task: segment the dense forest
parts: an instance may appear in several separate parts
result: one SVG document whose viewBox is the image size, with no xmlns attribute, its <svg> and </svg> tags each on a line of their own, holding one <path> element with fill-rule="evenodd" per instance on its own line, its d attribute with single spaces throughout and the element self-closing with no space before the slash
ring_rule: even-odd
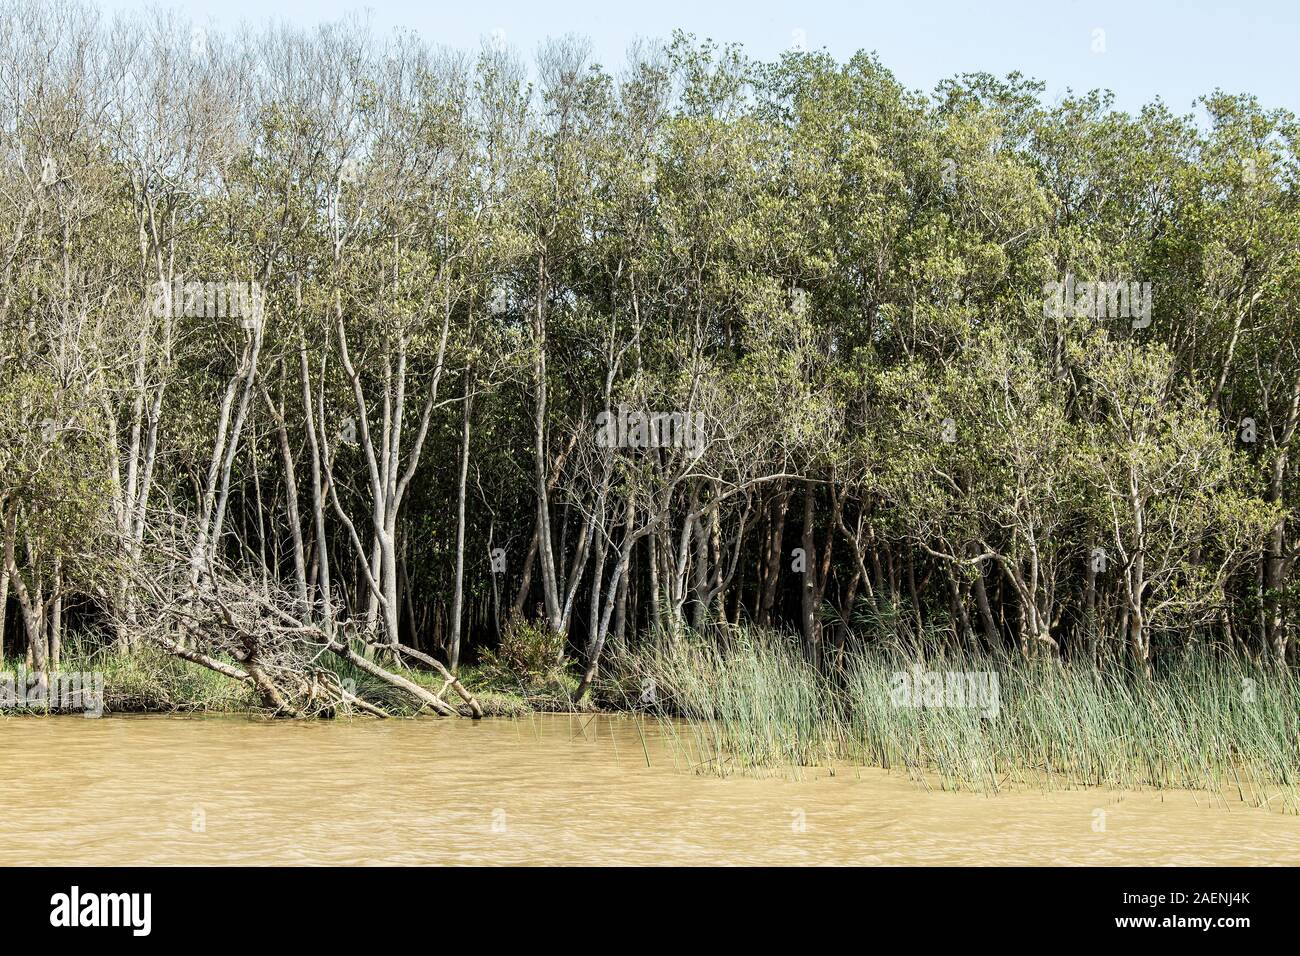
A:
<svg viewBox="0 0 1300 956">
<path fill-rule="evenodd" d="M 110 20 L 75 2 L 0 2 L 0 623 L 4 654 L 47 672 L 70 647 L 166 651 L 286 696 L 283 643 L 300 634 L 385 675 L 383 646 L 400 646 L 448 676 L 495 647 L 512 626 L 546 630 L 589 687 L 608 651 L 652 634 L 750 623 L 795 634 L 814 667 L 899 626 L 980 650 L 1151 672 L 1195 647 L 1228 649 L 1285 667 L 1295 654 L 1296 431 L 1300 418 L 1300 187 L 1295 116 L 1230 92 L 1125 114 L 1101 91 L 1046 100 L 1042 84 L 1021 76 L 956 76 L 927 94 L 905 89 L 875 56 L 796 51 L 759 63 L 737 48 L 678 33 L 606 68 L 573 36 L 551 41 L 528 58 L 494 41 L 475 51 L 441 50 L 407 33 L 379 39 L 361 22 L 216 34 L 163 14 Z"/>
</svg>

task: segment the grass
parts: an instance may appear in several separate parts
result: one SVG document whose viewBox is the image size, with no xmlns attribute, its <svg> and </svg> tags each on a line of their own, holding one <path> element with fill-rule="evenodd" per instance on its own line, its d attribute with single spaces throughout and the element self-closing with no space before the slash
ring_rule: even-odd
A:
<svg viewBox="0 0 1300 956">
<path fill-rule="evenodd" d="M 827 677 L 805 661 L 796 638 L 740 628 L 720 643 L 685 634 L 654 640 L 617 658 L 625 701 L 656 713 L 669 737 L 699 770 L 724 773 L 846 764 L 901 769 L 919 780 L 949 789 L 989 792 L 1020 786 L 1050 789 L 1082 787 L 1188 789 L 1234 793 L 1247 802 L 1300 812 L 1297 773 L 1300 768 L 1300 684 L 1295 675 L 1235 657 L 1194 654 L 1158 669 L 1153 679 L 1051 661 L 1029 662 L 950 651 L 922 661 L 896 647 L 874 648 L 849 656 Z M 927 706 L 901 706 L 900 677 L 920 667 L 923 673 L 997 675 L 996 712 L 986 717 L 979 706 L 954 706 L 936 694 Z"/>
<path fill-rule="evenodd" d="M 62 656 L 58 670 L 64 673 L 101 672 L 104 680 L 104 710 L 109 713 L 246 713 L 256 709 L 256 700 L 249 690 L 214 672 L 189 664 L 163 652 L 145 648 L 128 655 L 121 655 L 108 648 L 88 653 L 73 645 Z M 19 675 L 26 673 L 23 660 L 0 659 L 0 673 Z M 15 713 L 30 712 L 25 709 L 9 711 Z"/>
</svg>

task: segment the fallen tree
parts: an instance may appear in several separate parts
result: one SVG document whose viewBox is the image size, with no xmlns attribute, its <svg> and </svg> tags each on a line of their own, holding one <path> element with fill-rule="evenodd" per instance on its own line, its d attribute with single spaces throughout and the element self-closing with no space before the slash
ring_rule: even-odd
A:
<svg viewBox="0 0 1300 956">
<path fill-rule="evenodd" d="M 129 574 L 137 590 L 133 626 L 138 636 L 177 658 L 251 686 L 270 715 L 300 718 L 360 713 L 376 717 L 390 717 L 389 711 L 364 697 L 355 687 L 355 681 L 341 676 L 323 661 L 328 654 L 398 692 L 412 703 L 416 714 L 429 710 L 440 716 L 483 717 L 483 709 L 473 695 L 438 660 L 405 645 L 380 644 L 349 621 L 340 636 L 313 622 L 312 607 L 304 606 L 299 596 L 266 581 L 249 580 L 211 557 L 196 584 L 184 552 L 167 542 L 157 542 L 134 562 Z M 361 653 L 353 645 L 387 653 L 400 665 L 401 656 L 418 662 L 445 681 L 437 692 Z M 442 696 L 450 688 L 464 701 L 458 708 Z"/>
</svg>

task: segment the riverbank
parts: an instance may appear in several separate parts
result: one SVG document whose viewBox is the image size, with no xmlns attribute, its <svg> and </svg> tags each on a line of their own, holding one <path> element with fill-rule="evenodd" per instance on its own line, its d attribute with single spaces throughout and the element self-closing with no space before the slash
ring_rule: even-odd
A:
<svg viewBox="0 0 1300 956">
<path fill-rule="evenodd" d="M 145 647 L 124 655 L 110 651 L 65 654 L 57 670 L 62 674 L 93 674 L 102 677 L 103 713 L 115 715 L 147 715 L 158 716 L 196 714 L 259 716 L 271 717 L 256 688 L 230 680 L 212 670 L 187 663 L 163 651 Z M 463 668 L 460 676 L 482 706 L 485 717 L 519 717 L 527 714 L 595 711 L 603 708 L 590 702 L 580 704 L 572 697 L 578 682 L 561 669 L 537 682 L 514 686 L 499 674 L 487 677 L 476 667 Z M 410 697 L 346 663 L 328 661 L 329 669 L 355 691 L 380 705 L 394 717 L 413 717 L 417 712 Z M 30 701 L 18 707 L 0 699 L 0 713 L 16 716 L 41 716 L 66 710 L 52 701 Z M 401 676 L 428 690 L 439 691 L 445 681 L 433 671 L 402 667 Z M 0 660 L 0 674 L 10 674 L 18 687 L 34 677 L 21 661 Z"/>
<path fill-rule="evenodd" d="M 578 702 L 576 669 L 553 664 L 552 648 L 504 659 L 494 654 L 461 672 L 462 681 L 489 717 L 520 717 L 541 713 L 637 713 L 657 727 L 684 767 L 710 775 L 760 775 L 777 769 L 797 778 L 805 769 L 840 765 L 900 771 L 925 787 L 989 794 L 1012 789 L 1196 790 L 1217 794 L 1226 791 L 1244 803 L 1300 813 L 1299 682 L 1294 674 L 1235 655 L 1197 653 L 1163 664 L 1150 679 L 1113 665 L 1105 670 L 1048 659 L 1032 661 L 948 651 L 918 656 L 895 645 L 862 649 L 814 668 L 796 642 L 772 631 L 735 630 L 703 640 L 688 634 L 612 650 L 604 675 L 584 701 Z M 268 714 L 254 689 L 160 651 L 142 649 L 125 656 L 104 652 L 64 657 L 60 670 L 102 674 L 105 714 Z M 398 718 L 415 714 L 411 697 L 340 660 L 330 664 L 340 681 Z M 435 693 L 443 689 L 443 679 L 432 671 L 403 667 L 401 675 Z M 6 713 L 36 713 L 31 707 Z"/>
</svg>

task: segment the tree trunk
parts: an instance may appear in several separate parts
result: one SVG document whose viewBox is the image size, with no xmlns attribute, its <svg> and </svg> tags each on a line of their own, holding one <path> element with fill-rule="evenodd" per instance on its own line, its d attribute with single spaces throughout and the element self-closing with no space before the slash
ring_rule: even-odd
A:
<svg viewBox="0 0 1300 956">
<path fill-rule="evenodd" d="M 462 439 L 458 483 L 456 552 L 452 616 L 448 656 L 448 667 L 453 674 L 457 673 L 460 653 L 463 599 L 466 497 L 467 478 L 470 449 L 472 398 L 470 394 L 469 381 L 471 373 L 466 371 L 466 394 L 463 405 Z"/>
<path fill-rule="evenodd" d="M 815 508 L 813 483 L 805 481 L 804 485 L 803 510 L 802 547 L 804 551 L 804 568 L 801 587 L 802 607 L 801 623 L 804 645 L 815 666 L 820 663 L 819 631 L 816 599 L 817 587 L 817 555 L 815 543 Z"/>
<path fill-rule="evenodd" d="M 772 506 L 771 532 L 768 544 L 766 569 L 758 622 L 759 626 L 771 626 L 773 613 L 781 572 L 783 537 L 790 499 L 792 492 L 784 488 L 782 481 L 782 488 Z"/>
</svg>

